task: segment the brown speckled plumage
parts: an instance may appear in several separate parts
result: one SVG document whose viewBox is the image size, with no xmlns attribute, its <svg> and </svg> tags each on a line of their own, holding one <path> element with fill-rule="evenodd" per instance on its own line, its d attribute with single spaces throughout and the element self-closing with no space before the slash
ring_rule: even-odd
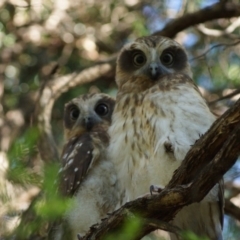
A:
<svg viewBox="0 0 240 240">
<path fill-rule="evenodd" d="M 109 158 L 116 167 L 121 188 L 126 192 L 124 201 L 132 200 L 148 192 L 150 185 L 155 184 L 164 187 L 170 180 L 174 171 L 181 163 L 189 149 L 201 135 L 205 133 L 214 121 L 215 117 L 209 109 L 197 87 L 191 79 L 192 75 L 185 50 L 180 44 L 168 38 L 156 36 L 138 38 L 134 43 L 130 43 L 123 47 L 117 61 L 116 82 L 119 88 L 112 120 L 112 124 L 109 129 L 109 133 L 111 140 L 108 150 Z M 179 212 L 172 223 L 185 230 L 190 230 L 201 236 L 207 235 L 210 239 L 222 240 L 221 227 L 221 220 L 223 215 L 219 206 L 219 186 L 217 184 L 201 203 L 192 204 Z M 171 235 L 171 239 L 176 239 L 175 235 Z"/>
</svg>

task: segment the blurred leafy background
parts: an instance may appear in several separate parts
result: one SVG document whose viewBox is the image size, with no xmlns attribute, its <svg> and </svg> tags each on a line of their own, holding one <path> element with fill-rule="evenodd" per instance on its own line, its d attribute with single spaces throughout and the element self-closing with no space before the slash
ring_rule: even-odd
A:
<svg viewBox="0 0 240 240">
<path fill-rule="evenodd" d="M 56 168 L 41 157 L 36 146 L 39 139 L 39 129 L 36 129 L 37 107 L 42 88 L 54 78 L 56 83 L 74 72 L 79 73 L 101 63 L 110 63 L 112 68 L 97 77 L 91 78 L 91 74 L 86 72 L 90 80 L 85 84 L 79 84 L 69 88 L 63 93 L 59 93 L 51 113 L 51 123 L 54 139 L 60 153 L 63 142 L 63 134 L 62 119 L 64 104 L 71 99 L 83 93 L 95 91 L 105 92 L 115 96 L 116 88 L 114 81 L 114 63 L 116 55 L 124 44 L 141 36 L 149 35 L 161 30 L 171 21 L 191 12 L 195 12 L 202 8 L 209 7 L 218 2 L 213 0 L 198 0 L 194 1 L 180 0 L 100 0 L 0 0 L 0 149 L 0 239 L 13 232 L 20 222 L 23 213 L 42 188 L 47 192 L 55 192 L 52 186 L 56 175 Z M 176 34 L 175 39 L 186 47 L 193 72 L 194 78 L 215 113 L 220 115 L 227 109 L 239 98 L 240 80 L 240 17 L 216 19 L 192 26 Z M 226 176 L 226 198 L 240 208 L 240 167 L 237 163 Z M 240 230 L 239 225 L 240 216 L 228 216 L 226 218 L 224 231 L 225 239 L 239 239 Z M 52 206 L 47 199 L 47 193 L 44 202 L 34 202 L 38 219 L 49 220 L 52 214 L 43 206 Z M 233 96 L 217 102 L 211 102 L 233 92 Z M 40 231 L 43 237 L 46 230 L 45 225 L 39 223 Z M 31 229 L 23 233 L 22 239 L 28 239 L 24 234 L 31 234 Z M 239 6 L 239 0 L 234 1 L 221 1 L 225 3 L 230 2 Z M 63 208 L 59 212 L 63 212 L 67 204 L 62 203 Z"/>
</svg>

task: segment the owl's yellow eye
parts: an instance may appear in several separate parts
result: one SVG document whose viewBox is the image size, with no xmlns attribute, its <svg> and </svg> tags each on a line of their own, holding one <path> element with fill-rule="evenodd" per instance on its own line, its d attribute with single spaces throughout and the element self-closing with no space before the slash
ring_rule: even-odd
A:
<svg viewBox="0 0 240 240">
<path fill-rule="evenodd" d="M 162 54 L 160 58 L 161 62 L 165 65 L 170 66 L 172 64 L 174 59 L 172 53 L 167 52 L 167 53 Z"/>
<path fill-rule="evenodd" d="M 75 107 L 73 107 L 70 112 L 70 116 L 72 120 L 75 120 L 79 117 L 80 113 L 79 109 Z"/>
<path fill-rule="evenodd" d="M 146 58 L 144 54 L 140 52 L 137 52 L 133 54 L 133 62 L 135 66 L 139 67 L 143 65 L 146 61 Z"/>
</svg>

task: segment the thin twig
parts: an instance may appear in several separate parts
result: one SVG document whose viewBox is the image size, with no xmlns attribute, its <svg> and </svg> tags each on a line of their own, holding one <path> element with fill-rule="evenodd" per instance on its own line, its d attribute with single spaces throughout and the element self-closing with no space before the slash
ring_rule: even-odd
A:
<svg viewBox="0 0 240 240">
<path fill-rule="evenodd" d="M 233 43 L 227 44 L 228 43 L 222 44 L 223 43 L 217 44 L 213 46 L 207 50 L 202 54 L 198 56 L 191 59 L 189 60 L 192 61 L 193 61 L 200 58 L 205 57 L 206 54 L 212 50 L 219 47 L 224 47 L 224 50 L 229 47 L 230 47 L 240 44 L 240 40 L 238 41 Z"/>
<path fill-rule="evenodd" d="M 237 89 L 231 93 L 221 97 L 217 99 L 207 103 L 210 105 L 213 105 L 218 102 L 223 100 L 231 98 L 238 94 L 240 94 L 240 89 Z"/>
</svg>

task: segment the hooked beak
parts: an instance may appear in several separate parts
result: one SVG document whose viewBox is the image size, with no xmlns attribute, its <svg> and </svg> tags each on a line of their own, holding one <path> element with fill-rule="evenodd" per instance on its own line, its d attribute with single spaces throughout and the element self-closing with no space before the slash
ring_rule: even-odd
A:
<svg viewBox="0 0 240 240">
<path fill-rule="evenodd" d="M 85 127 L 88 131 L 91 130 L 94 125 L 94 121 L 93 118 L 89 117 L 85 117 L 87 118 L 84 118 L 84 125 Z"/>
<path fill-rule="evenodd" d="M 149 74 L 151 79 L 153 80 L 157 80 L 159 76 L 163 74 L 160 66 L 158 63 L 153 62 L 149 65 L 148 72 Z"/>
</svg>

